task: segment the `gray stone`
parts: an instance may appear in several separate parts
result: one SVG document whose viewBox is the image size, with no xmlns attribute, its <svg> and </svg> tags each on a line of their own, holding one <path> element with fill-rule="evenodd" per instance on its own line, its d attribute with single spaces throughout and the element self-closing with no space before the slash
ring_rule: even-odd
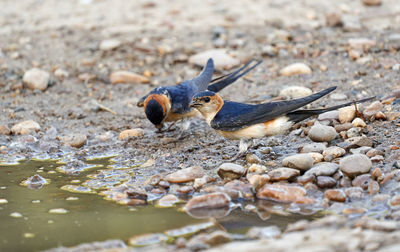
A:
<svg viewBox="0 0 400 252">
<path fill-rule="evenodd" d="M 318 123 L 319 124 L 314 124 L 309 131 L 308 134 L 311 140 L 318 142 L 328 142 L 336 138 L 337 134 L 336 130 L 333 127 L 329 126 L 322 125 Z"/>
<path fill-rule="evenodd" d="M 243 166 L 237 164 L 231 163 L 224 163 L 220 165 L 217 172 L 220 177 L 224 179 L 236 179 L 241 177 L 245 174 L 246 170 Z"/>
<path fill-rule="evenodd" d="M 342 158 L 340 161 L 339 167 L 341 171 L 345 174 L 350 177 L 355 177 L 355 176 L 369 172 L 372 166 L 372 162 L 370 160 L 366 155 L 360 154 L 355 154 Z"/>
<path fill-rule="evenodd" d="M 307 170 L 311 168 L 314 162 L 314 159 L 308 154 L 297 154 L 295 155 L 289 156 L 283 159 L 282 161 L 282 165 L 286 167 L 297 169 L 303 171 Z"/>
<path fill-rule="evenodd" d="M 321 162 L 312 167 L 310 170 L 306 171 L 304 175 L 325 176 L 331 176 L 339 169 L 339 165 L 335 163 Z"/>
</svg>

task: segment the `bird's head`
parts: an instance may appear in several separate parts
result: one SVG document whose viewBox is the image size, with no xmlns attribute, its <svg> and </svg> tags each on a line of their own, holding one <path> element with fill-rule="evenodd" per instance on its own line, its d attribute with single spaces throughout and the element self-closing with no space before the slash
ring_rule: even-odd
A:
<svg viewBox="0 0 400 252">
<path fill-rule="evenodd" d="M 217 94 L 211 91 L 204 91 L 197 94 L 193 97 L 191 102 L 189 106 L 193 108 L 195 108 L 205 117 L 206 121 L 210 123 L 210 122 L 222 107 L 224 103 L 222 98 Z"/>
<path fill-rule="evenodd" d="M 168 115 L 171 108 L 171 101 L 169 95 L 169 93 L 165 90 L 155 90 L 155 92 L 149 95 L 145 100 L 143 104 L 146 116 L 152 124 L 154 124 L 157 129 L 161 129 L 163 126 L 164 122 Z"/>
</svg>

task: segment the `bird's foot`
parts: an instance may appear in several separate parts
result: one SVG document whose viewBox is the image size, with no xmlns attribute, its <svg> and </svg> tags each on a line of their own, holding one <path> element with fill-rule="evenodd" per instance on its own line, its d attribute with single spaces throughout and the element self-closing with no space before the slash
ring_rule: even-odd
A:
<svg viewBox="0 0 400 252">
<path fill-rule="evenodd" d="M 232 162 L 233 162 L 240 158 L 241 158 L 247 154 L 248 152 L 249 147 L 253 145 L 253 141 L 252 140 L 249 142 L 241 138 L 239 146 L 239 150 L 238 153 L 231 159 L 227 161 Z"/>
<path fill-rule="evenodd" d="M 237 155 L 235 155 L 230 159 L 226 161 L 231 162 L 232 162 L 236 161 L 241 158 L 245 156 L 247 152 L 247 150 L 243 152 L 240 152 L 240 151 L 235 154 Z"/>
</svg>

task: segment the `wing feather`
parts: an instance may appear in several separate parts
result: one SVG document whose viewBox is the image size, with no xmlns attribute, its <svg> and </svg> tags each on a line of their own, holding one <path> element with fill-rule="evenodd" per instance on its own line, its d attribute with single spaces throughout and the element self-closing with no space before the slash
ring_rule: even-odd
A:
<svg viewBox="0 0 400 252">
<path fill-rule="evenodd" d="M 285 115 L 318 99 L 336 89 L 336 87 L 332 87 L 303 98 L 277 102 L 271 102 L 262 104 L 254 105 L 238 103 L 229 101 L 225 101 L 223 106 L 211 122 L 211 127 L 217 130 L 230 131 L 238 130 L 252 125 L 265 122 L 274 119 L 279 116 Z"/>
</svg>

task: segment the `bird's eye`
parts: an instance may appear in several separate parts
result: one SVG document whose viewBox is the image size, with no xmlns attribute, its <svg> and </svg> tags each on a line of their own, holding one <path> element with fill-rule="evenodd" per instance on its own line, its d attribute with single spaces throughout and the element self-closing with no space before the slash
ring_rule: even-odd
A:
<svg viewBox="0 0 400 252">
<path fill-rule="evenodd" d="M 206 103 L 210 102 L 210 97 L 205 97 L 204 100 Z"/>
</svg>

